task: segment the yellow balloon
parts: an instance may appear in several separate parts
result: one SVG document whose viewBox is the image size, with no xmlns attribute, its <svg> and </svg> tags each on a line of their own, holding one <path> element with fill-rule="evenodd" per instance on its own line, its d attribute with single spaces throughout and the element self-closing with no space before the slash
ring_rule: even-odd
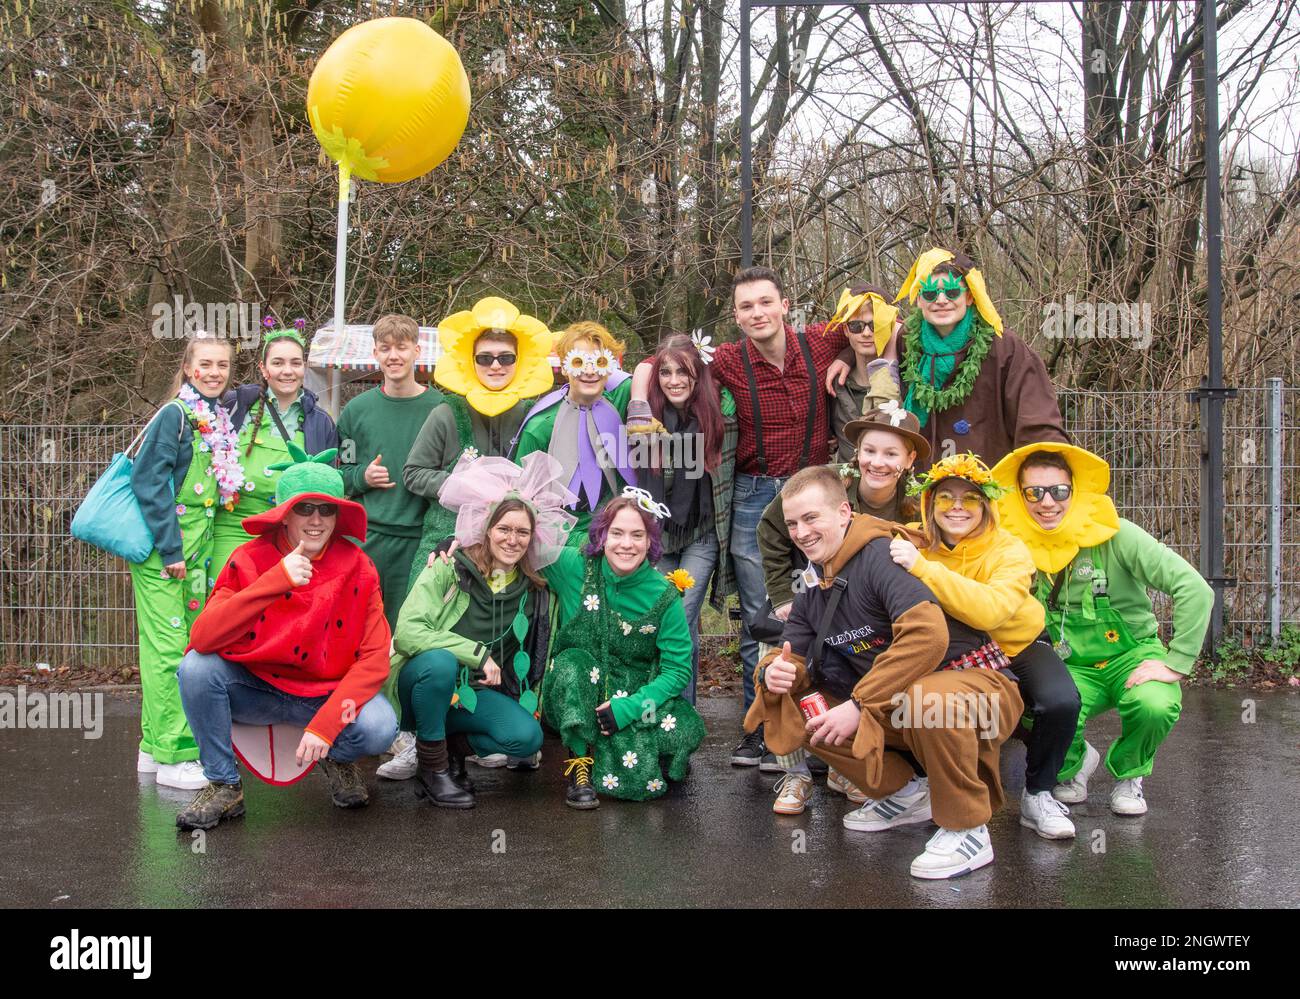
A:
<svg viewBox="0 0 1300 999">
<path fill-rule="evenodd" d="M 410 17 L 378 18 L 349 28 L 323 53 L 309 81 L 307 106 L 313 130 L 327 154 L 355 177 L 389 183 L 400 182 L 422 176 L 445 160 L 458 144 L 468 121 L 471 96 L 468 78 L 455 48 L 442 36 L 422 22 Z"/>
</svg>

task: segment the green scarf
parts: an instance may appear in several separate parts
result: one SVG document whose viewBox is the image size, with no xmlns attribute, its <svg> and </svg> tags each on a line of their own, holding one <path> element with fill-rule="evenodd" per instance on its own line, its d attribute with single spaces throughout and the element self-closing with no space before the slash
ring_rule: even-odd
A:
<svg viewBox="0 0 1300 999">
<path fill-rule="evenodd" d="M 970 307 L 964 317 L 946 337 L 942 335 L 924 320 L 919 310 L 909 315 L 905 323 L 904 346 L 905 355 L 901 373 L 903 382 L 908 387 L 904 406 L 917 417 L 920 426 L 924 427 L 931 413 L 938 413 L 962 404 L 968 398 L 994 335 L 994 330 Z M 970 350 L 954 378 L 956 355 L 969 346 Z"/>
</svg>

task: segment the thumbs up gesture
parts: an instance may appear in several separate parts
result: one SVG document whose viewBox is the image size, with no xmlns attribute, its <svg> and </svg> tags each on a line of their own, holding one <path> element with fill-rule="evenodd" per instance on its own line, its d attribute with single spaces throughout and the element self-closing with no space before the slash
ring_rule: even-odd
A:
<svg viewBox="0 0 1300 999">
<path fill-rule="evenodd" d="M 381 463 L 382 455 L 378 453 L 372 461 L 366 468 L 364 475 L 364 480 L 369 488 L 386 489 L 394 487 L 396 483 L 391 480 L 389 473 L 385 466 Z"/>
<path fill-rule="evenodd" d="M 788 692 L 792 687 L 797 675 L 797 665 L 792 652 L 790 642 L 786 640 L 783 644 L 781 654 L 768 664 L 763 674 L 763 684 L 769 692 L 779 694 Z"/>
<path fill-rule="evenodd" d="M 303 541 L 299 541 L 295 549 L 285 556 L 282 561 L 286 573 L 295 587 L 303 586 L 310 582 L 313 570 L 310 559 L 304 554 L 305 546 Z"/>
</svg>

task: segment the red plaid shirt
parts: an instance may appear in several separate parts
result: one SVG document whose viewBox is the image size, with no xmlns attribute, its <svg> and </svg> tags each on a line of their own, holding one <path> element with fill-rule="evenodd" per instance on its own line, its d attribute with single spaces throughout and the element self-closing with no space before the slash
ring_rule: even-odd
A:
<svg viewBox="0 0 1300 999">
<path fill-rule="evenodd" d="M 799 470 L 799 458 L 804 448 L 809 406 L 816 405 L 812 441 L 808 447 L 809 464 L 826 464 L 832 459 L 833 443 L 829 419 L 829 402 L 823 387 L 827 370 L 837 354 L 848 346 L 843 329 L 824 334 L 824 323 L 806 327 L 805 337 L 816 370 L 817 400 L 809 399 L 810 387 L 802 351 L 792 327 L 786 326 L 786 352 L 783 370 L 765 360 L 743 335 L 739 341 L 718 345 L 712 366 L 712 372 L 735 396 L 739 429 L 736 470 L 745 474 L 764 474 L 757 460 L 757 438 L 749 386 L 741 351 L 747 349 L 752 364 L 759 402 L 764 450 L 768 476 L 787 477 Z"/>
</svg>

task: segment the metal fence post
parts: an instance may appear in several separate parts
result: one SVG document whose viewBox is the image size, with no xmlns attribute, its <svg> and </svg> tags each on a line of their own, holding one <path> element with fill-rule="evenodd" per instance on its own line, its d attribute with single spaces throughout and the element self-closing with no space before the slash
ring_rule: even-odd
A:
<svg viewBox="0 0 1300 999">
<path fill-rule="evenodd" d="M 1266 379 L 1268 470 L 1268 521 L 1267 594 L 1270 638 L 1275 643 L 1280 639 L 1282 611 L 1282 519 L 1283 461 L 1282 419 L 1283 415 L 1283 380 L 1275 377 Z"/>
</svg>

